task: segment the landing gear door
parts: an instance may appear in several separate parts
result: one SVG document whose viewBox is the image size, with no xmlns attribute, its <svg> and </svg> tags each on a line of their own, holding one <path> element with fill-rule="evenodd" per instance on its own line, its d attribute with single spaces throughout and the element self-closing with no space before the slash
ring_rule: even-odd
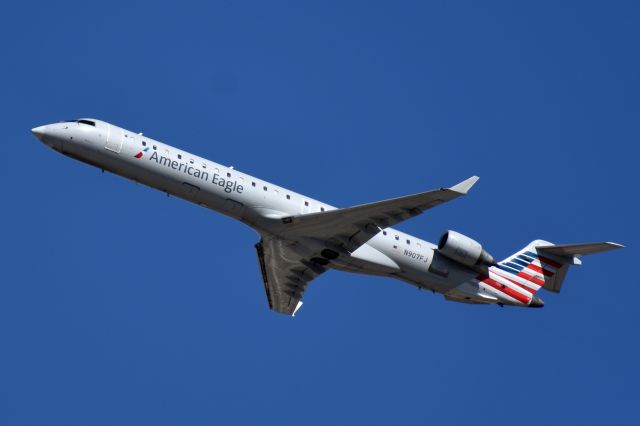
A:
<svg viewBox="0 0 640 426">
<path fill-rule="evenodd" d="M 107 133 L 107 137 L 105 145 L 105 149 L 116 153 L 120 153 L 123 143 L 123 132 L 120 128 L 113 126 L 109 125 Z"/>
</svg>

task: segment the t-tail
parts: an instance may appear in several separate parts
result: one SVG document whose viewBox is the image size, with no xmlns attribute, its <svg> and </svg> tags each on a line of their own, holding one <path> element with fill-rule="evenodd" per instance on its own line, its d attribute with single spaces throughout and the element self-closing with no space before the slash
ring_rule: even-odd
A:
<svg viewBox="0 0 640 426">
<path fill-rule="evenodd" d="M 624 247 L 620 244 L 609 242 L 570 244 L 557 245 L 541 240 L 535 240 L 520 251 L 514 254 L 490 268 L 491 273 L 497 281 L 509 280 L 510 287 L 517 286 L 512 290 L 516 299 L 523 303 L 527 301 L 530 307 L 541 307 L 545 304 L 536 294 L 541 288 L 558 293 L 561 289 L 569 266 L 581 264 L 580 256 L 607 251 Z"/>
</svg>

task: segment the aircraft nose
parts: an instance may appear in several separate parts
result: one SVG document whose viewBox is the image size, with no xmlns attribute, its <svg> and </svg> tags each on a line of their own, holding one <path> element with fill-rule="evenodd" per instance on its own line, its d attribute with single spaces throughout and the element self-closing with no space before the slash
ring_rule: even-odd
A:
<svg viewBox="0 0 640 426">
<path fill-rule="evenodd" d="M 40 140 L 42 141 L 46 133 L 46 125 L 44 125 L 42 126 L 36 127 L 32 129 L 31 130 L 34 136 Z"/>
</svg>

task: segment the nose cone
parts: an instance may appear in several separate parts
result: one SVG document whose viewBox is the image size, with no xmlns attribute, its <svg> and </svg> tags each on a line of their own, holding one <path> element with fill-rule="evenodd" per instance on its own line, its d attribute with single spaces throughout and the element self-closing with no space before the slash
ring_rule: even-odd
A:
<svg viewBox="0 0 640 426">
<path fill-rule="evenodd" d="M 36 127 L 31 130 L 34 136 L 40 140 L 41 141 L 45 141 L 43 140 L 46 134 L 46 127 L 48 126 L 38 126 L 40 127 Z"/>
</svg>

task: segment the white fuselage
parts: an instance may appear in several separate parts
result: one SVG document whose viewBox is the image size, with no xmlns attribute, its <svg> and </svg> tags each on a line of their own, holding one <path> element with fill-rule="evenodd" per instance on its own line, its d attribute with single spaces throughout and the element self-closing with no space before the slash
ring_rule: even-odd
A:
<svg viewBox="0 0 640 426">
<path fill-rule="evenodd" d="M 272 232 L 268 225 L 272 220 L 303 214 L 334 210 L 333 206 L 173 147 L 150 138 L 98 120 L 87 119 L 86 123 L 75 121 L 42 126 L 38 138 L 54 149 L 68 156 L 192 202 L 242 221 L 264 236 Z M 380 232 L 365 244 L 346 257 L 342 256 L 331 263 L 331 268 L 364 274 L 390 276 L 417 286 L 442 293 L 454 300 L 481 303 L 519 304 L 510 299 L 504 299 L 500 293 L 469 284 L 477 273 L 471 269 L 449 264 L 447 277 L 429 271 L 436 246 L 431 243 L 388 227 Z M 305 242 L 298 242 L 303 252 Z"/>
</svg>

